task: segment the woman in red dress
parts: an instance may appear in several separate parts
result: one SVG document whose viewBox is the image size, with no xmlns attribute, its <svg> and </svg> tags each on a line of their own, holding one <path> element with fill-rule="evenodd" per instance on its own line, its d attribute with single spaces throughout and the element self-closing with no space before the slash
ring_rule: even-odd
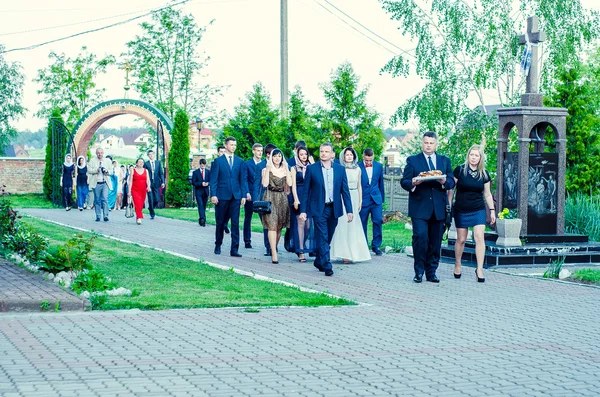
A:
<svg viewBox="0 0 600 397">
<path fill-rule="evenodd" d="M 130 174 L 128 183 L 129 189 L 129 196 L 132 198 L 135 210 L 137 224 L 140 225 L 143 217 L 142 211 L 146 198 L 147 192 L 151 191 L 150 184 L 150 180 L 148 172 L 144 167 L 144 161 L 142 158 L 138 158 L 136 162 L 136 166 Z"/>
</svg>

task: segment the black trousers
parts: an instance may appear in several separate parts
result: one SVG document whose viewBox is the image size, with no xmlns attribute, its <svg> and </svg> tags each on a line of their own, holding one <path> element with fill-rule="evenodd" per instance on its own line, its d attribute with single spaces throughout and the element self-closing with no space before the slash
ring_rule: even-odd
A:
<svg viewBox="0 0 600 397">
<path fill-rule="evenodd" d="M 244 208 L 245 211 L 243 227 L 243 237 L 245 243 L 251 243 L 251 225 L 253 214 L 253 201 L 246 201 Z"/>
<path fill-rule="evenodd" d="M 414 259 L 414 268 L 415 274 L 421 275 L 425 274 L 427 278 L 432 278 L 438 268 L 441 251 L 441 245 L 444 228 L 444 220 L 436 220 L 434 212 L 428 220 L 412 218 L 413 233 L 412 240 L 412 244 Z"/>
<path fill-rule="evenodd" d="M 231 221 L 231 247 L 230 252 L 238 251 L 239 247 L 239 227 L 240 205 L 240 200 L 238 200 L 233 198 L 229 200 L 219 200 L 218 204 L 215 207 L 216 224 L 215 241 L 215 247 L 221 247 L 223 240 L 225 227 L 229 218 Z"/>
</svg>

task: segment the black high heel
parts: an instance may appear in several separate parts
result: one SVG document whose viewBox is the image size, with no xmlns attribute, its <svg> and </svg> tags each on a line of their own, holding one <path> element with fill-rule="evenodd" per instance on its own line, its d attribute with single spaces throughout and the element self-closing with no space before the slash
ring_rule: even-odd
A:
<svg viewBox="0 0 600 397">
<path fill-rule="evenodd" d="M 455 279 L 460 279 L 462 275 L 460 272 L 459 274 L 453 273 Z"/>
<path fill-rule="evenodd" d="M 272 264 L 279 264 L 279 261 L 273 261 L 272 259 Z"/>
<path fill-rule="evenodd" d="M 477 269 L 475 269 L 475 273 L 476 275 L 477 281 L 481 283 L 485 282 L 485 278 L 481 278 L 478 276 Z"/>
</svg>

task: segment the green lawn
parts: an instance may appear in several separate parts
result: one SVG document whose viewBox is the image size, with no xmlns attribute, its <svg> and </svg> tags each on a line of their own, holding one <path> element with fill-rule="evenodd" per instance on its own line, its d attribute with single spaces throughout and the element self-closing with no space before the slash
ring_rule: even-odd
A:
<svg viewBox="0 0 600 397">
<path fill-rule="evenodd" d="M 128 309 L 132 308 L 147 309 L 196 308 L 231 307 L 278 306 L 296 306 L 351 305 L 355 303 L 341 298 L 333 298 L 325 294 L 307 293 L 295 288 L 253 279 L 236 274 L 232 271 L 223 271 L 204 264 L 180 258 L 172 255 L 149 249 L 100 237 L 95 240 L 91 257 L 94 268 L 111 278 L 118 286 L 127 288 L 135 292 L 132 297 L 109 297 L 101 309 Z M 73 230 L 33 218 L 23 218 L 23 221 L 31 225 L 50 240 L 51 245 L 63 243 L 74 234 Z"/>
<path fill-rule="evenodd" d="M 383 225 L 383 238 L 382 249 L 386 246 L 390 246 L 397 250 L 406 246 L 410 246 L 412 241 L 412 231 L 406 229 L 403 222 L 395 221 L 391 221 Z M 13 195 L 8 197 L 12 206 L 16 208 L 54 208 L 54 206 L 41 195 L 28 194 L 26 195 Z M 194 208 L 187 209 L 169 208 L 155 210 L 157 215 L 169 218 L 183 220 L 198 223 L 198 211 Z M 259 219 L 258 215 L 254 214 L 252 222 L 252 230 L 255 232 L 262 232 L 262 225 Z M 207 224 L 215 225 L 215 221 L 214 212 L 210 212 L 207 208 Z M 240 213 L 240 228 L 243 224 L 244 210 L 242 206 Z M 372 234 L 372 226 L 369 222 L 368 231 L 369 240 Z"/>
</svg>

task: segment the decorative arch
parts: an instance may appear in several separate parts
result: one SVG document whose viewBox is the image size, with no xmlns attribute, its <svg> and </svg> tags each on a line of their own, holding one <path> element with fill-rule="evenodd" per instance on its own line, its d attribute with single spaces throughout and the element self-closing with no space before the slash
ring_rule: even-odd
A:
<svg viewBox="0 0 600 397">
<path fill-rule="evenodd" d="M 120 115 L 131 114 L 141 118 L 157 128 L 158 138 L 158 143 L 162 141 L 165 160 L 165 167 L 167 170 L 168 164 L 168 155 L 171 145 L 171 132 L 173 129 L 173 122 L 164 112 L 152 105 L 144 101 L 129 99 L 117 99 L 103 102 L 95 106 L 86 113 L 77 123 L 73 129 L 73 142 L 77 153 L 86 153 L 91 140 L 94 134 L 103 123 L 112 118 Z M 162 124 L 162 128 L 158 127 Z"/>
</svg>

